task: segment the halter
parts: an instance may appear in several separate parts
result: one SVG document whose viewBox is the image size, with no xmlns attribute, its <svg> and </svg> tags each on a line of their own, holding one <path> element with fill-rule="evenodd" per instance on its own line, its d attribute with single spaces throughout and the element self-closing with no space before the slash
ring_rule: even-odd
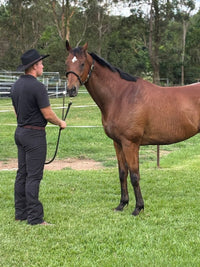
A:
<svg viewBox="0 0 200 267">
<path fill-rule="evenodd" d="M 87 76 L 85 81 L 83 82 L 78 74 L 73 71 L 70 71 L 66 72 L 66 76 L 67 78 L 70 73 L 73 74 L 78 78 L 80 85 L 84 85 L 87 81 L 88 83 L 88 81 L 91 76 L 92 72 L 94 68 L 94 62 L 95 64 L 94 58 L 89 72 Z"/>
</svg>

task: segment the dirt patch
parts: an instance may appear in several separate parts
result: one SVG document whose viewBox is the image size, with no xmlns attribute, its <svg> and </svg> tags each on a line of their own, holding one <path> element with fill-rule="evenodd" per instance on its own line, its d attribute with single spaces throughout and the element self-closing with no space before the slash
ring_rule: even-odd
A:
<svg viewBox="0 0 200 267">
<path fill-rule="evenodd" d="M 95 170 L 103 168 L 103 165 L 99 162 L 93 161 L 95 160 L 83 159 L 76 159 L 66 158 L 68 159 L 60 160 L 55 159 L 52 163 L 45 165 L 45 170 L 61 170 L 66 168 L 70 168 L 74 170 Z M 0 170 L 17 170 L 17 159 L 10 159 L 6 161 L 0 161 Z"/>
</svg>

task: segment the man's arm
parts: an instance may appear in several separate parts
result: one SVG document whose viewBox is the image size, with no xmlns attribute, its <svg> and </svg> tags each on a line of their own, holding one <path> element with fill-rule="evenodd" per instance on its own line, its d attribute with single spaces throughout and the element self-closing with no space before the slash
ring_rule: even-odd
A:
<svg viewBox="0 0 200 267">
<path fill-rule="evenodd" d="M 57 116 L 52 109 L 51 106 L 48 106 L 48 107 L 40 109 L 45 119 L 49 122 L 53 124 L 57 125 L 62 129 L 66 128 L 66 122 L 58 118 Z"/>
</svg>

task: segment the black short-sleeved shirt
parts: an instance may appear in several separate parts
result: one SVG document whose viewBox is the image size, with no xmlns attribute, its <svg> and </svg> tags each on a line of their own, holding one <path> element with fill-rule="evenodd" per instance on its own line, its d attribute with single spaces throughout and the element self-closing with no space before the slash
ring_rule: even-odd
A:
<svg viewBox="0 0 200 267">
<path fill-rule="evenodd" d="M 14 84 L 11 89 L 11 95 L 12 101 L 15 111 L 17 115 L 17 124 L 21 127 L 27 125 L 37 126 L 42 127 L 46 127 L 47 122 L 39 109 L 44 108 L 50 106 L 48 95 L 44 84 L 38 81 L 34 76 L 30 75 L 22 75 Z"/>
</svg>

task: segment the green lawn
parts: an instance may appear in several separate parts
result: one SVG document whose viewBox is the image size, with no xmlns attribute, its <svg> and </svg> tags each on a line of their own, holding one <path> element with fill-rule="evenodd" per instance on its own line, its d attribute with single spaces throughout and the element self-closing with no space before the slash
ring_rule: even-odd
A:
<svg viewBox="0 0 200 267">
<path fill-rule="evenodd" d="M 120 190 L 115 154 L 111 140 L 106 137 L 101 126 L 101 117 L 98 108 L 94 106 L 80 107 L 76 106 L 95 104 L 87 94 L 81 94 L 73 99 L 73 103 L 67 120 L 68 128 L 62 132 L 61 141 L 57 158 L 90 158 L 101 162 L 104 166 L 103 170 L 77 171 L 68 169 L 60 171 L 45 171 L 44 178 L 41 183 L 40 198 L 44 206 L 46 220 L 56 225 L 52 226 L 31 226 L 14 221 L 14 207 L 13 190 L 15 175 L 15 171 L 0 171 L 1 178 L 0 191 L 0 244 L 0 266 L 17 267 L 26 266 L 30 267 L 43 266 L 55 267 L 60 266 L 100 266 L 107 267 L 120 266 L 200 266 L 200 178 L 200 152 L 199 136 L 194 137 L 182 143 L 161 147 L 161 169 L 156 169 L 156 146 L 141 147 L 140 155 L 141 188 L 145 204 L 145 211 L 137 217 L 131 216 L 135 203 L 134 194 L 129 180 L 129 189 L 130 201 L 129 205 L 122 213 L 112 211 L 119 204 Z M 1 144 L 0 159 L 16 158 L 16 148 L 13 140 L 15 117 L 12 112 L 1 112 L 5 110 L 12 110 L 10 99 L 0 99 L 0 140 Z M 57 127 L 47 127 L 48 151 L 49 159 L 53 154 L 58 131 Z M 51 99 L 53 109 L 62 103 L 62 99 Z M 76 126 L 100 126 L 88 129 Z M 61 109 L 55 109 L 58 115 L 61 115 Z"/>
</svg>

